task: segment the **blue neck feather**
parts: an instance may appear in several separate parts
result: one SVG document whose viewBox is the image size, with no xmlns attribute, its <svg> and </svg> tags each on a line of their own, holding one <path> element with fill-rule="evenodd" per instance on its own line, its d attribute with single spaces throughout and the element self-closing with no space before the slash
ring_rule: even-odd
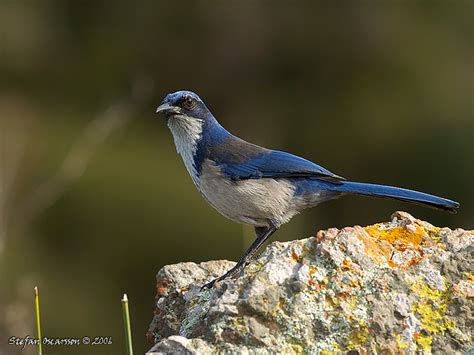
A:
<svg viewBox="0 0 474 355">
<path fill-rule="evenodd" d="M 203 161 L 208 156 L 209 148 L 220 143 L 232 134 L 219 124 L 215 118 L 211 115 L 212 116 L 208 118 L 204 122 L 201 139 L 199 140 L 197 149 L 194 156 L 194 162 L 198 175 L 200 175 Z"/>
</svg>

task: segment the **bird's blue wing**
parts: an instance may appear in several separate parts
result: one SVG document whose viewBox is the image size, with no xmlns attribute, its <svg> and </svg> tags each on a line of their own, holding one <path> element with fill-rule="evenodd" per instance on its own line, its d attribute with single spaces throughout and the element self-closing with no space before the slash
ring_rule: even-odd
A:
<svg viewBox="0 0 474 355">
<path fill-rule="evenodd" d="M 345 179 L 332 173 L 326 169 L 312 162 L 305 159 L 286 152 L 266 149 L 241 140 L 233 136 L 233 140 L 238 139 L 238 141 L 228 141 L 212 150 L 210 158 L 219 166 L 224 173 L 234 180 L 266 178 L 280 178 L 303 177 L 314 178 L 334 182 L 338 182 Z"/>
</svg>

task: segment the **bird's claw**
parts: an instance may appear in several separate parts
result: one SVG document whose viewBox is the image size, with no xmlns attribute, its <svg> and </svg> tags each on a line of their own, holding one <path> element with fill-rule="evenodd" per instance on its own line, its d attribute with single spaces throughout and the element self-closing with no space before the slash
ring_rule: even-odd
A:
<svg viewBox="0 0 474 355">
<path fill-rule="evenodd" d="M 218 280 L 219 282 L 219 279 L 215 279 L 207 283 L 202 286 L 201 287 L 201 291 L 205 290 L 206 289 L 211 289 Z"/>
<path fill-rule="evenodd" d="M 213 287 L 216 282 L 219 282 L 225 279 L 233 277 L 240 272 L 247 263 L 246 262 L 244 263 L 240 263 L 223 275 L 219 277 L 212 280 L 201 287 L 201 291 L 205 289 L 209 289 Z"/>
</svg>

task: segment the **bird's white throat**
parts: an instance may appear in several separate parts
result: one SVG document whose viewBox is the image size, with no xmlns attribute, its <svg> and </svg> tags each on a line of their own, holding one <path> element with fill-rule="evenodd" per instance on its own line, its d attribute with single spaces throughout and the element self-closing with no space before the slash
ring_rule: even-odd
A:
<svg viewBox="0 0 474 355">
<path fill-rule="evenodd" d="M 201 138 L 204 123 L 201 119 L 190 118 L 186 116 L 178 116 L 178 115 L 168 119 L 168 126 L 173 136 L 175 145 L 178 153 L 181 155 L 185 165 L 195 184 L 198 185 L 198 180 L 197 171 L 194 162 L 194 156 L 196 152 L 198 143 Z"/>
</svg>

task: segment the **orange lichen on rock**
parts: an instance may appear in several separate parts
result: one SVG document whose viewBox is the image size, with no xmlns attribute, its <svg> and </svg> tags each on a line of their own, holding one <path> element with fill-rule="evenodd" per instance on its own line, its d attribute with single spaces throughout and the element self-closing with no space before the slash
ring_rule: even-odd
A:
<svg viewBox="0 0 474 355">
<path fill-rule="evenodd" d="M 348 270 L 352 269 L 353 265 L 350 259 L 344 259 L 342 262 L 342 266 L 343 270 Z"/>
<path fill-rule="evenodd" d="M 157 281 L 156 288 L 157 294 L 158 296 L 162 296 L 166 294 L 168 290 L 169 285 L 168 280 L 167 280 L 163 278 L 158 283 Z"/>
<path fill-rule="evenodd" d="M 380 264 L 389 262 L 394 249 L 392 245 L 387 242 L 381 241 L 374 238 L 369 234 L 365 233 L 361 233 L 357 235 L 364 244 L 365 252 L 371 259 Z"/>
<path fill-rule="evenodd" d="M 301 256 L 296 252 L 294 248 L 292 248 L 291 251 L 291 256 L 294 261 L 299 262 L 300 262 Z"/>
<path fill-rule="evenodd" d="M 315 275 L 317 272 L 317 268 L 313 266 L 311 266 L 308 273 L 309 278 L 308 283 L 313 289 L 318 290 L 321 288 L 319 283 L 317 279 L 316 280 Z"/>
<path fill-rule="evenodd" d="M 420 245 L 427 236 L 427 233 L 419 226 L 410 225 L 405 227 L 396 227 L 387 229 L 379 228 L 381 227 L 380 223 L 375 225 L 364 227 L 367 233 L 378 240 L 385 240 L 394 246 L 394 247 L 407 246 L 410 244 L 416 246 Z"/>
<path fill-rule="evenodd" d="M 387 263 L 388 267 L 405 269 L 421 261 L 425 256 L 423 246 L 428 245 L 432 245 L 437 242 L 430 237 L 440 229 L 430 228 L 426 227 L 417 223 L 411 223 L 407 225 L 388 227 L 385 225 L 379 224 L 368 226 L 362 229 L 367 233 L 361 233 L 360 239 L 364 242 L 366 252 L 368 256 L 378 263 Z"/>
<path fill-rule="evenodd" d="M 474 275 L 468 272 L 465 273 L 466 279 L 464 280 L 460 280 L 458 284 L 453 285 L 453 291 L 455 294 L 463 296 L 469 298 L 474 298 Z"/>
<path fill-rule="evenodd" d="M 326 230 L 319 230 L 316 234 L 315 239 L 316 243 L 320 243 L 323 239 L 330 240 L 332 240 L 336 238 L 339 232 L 340 231 L 336 228 L 330 228 Z"/>
</svg>

